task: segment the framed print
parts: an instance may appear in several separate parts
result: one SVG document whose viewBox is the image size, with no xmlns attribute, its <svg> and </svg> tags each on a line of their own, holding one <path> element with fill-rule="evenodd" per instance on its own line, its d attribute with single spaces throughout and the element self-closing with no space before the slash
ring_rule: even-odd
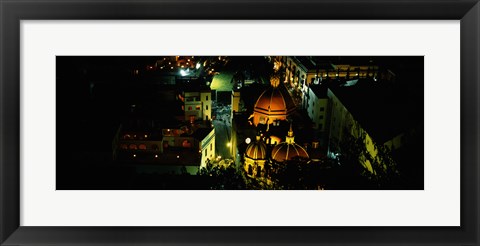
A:
<svg viewBox="0 0 480 246">
<path fill-rule="evenodd" d="M 479 6 L 477 1 L 312 1 L 125 1 L 1 1 L 1 152 L 1 201 L 0 242 L 4 245 L 44 244 L 196 244 L 255 245 L 267 244 L 370 245 L 478 245 L 478 79 Z"/>
</svg>

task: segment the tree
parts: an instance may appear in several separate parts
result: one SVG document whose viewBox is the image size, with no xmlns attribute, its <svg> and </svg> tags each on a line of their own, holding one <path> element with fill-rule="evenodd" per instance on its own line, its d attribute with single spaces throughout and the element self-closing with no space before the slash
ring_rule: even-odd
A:
<svg viewBox="0 0 480 246">
<path fill-rule="evenodd" d="M 398 172 L 396 168 L 396 163 L 392 158 L 391 152 L 386 146 L 376 146 L 377 150 L 376 156 L 372 156 L 366 148 L 365 141 L 365 136 L 361 135 L 357 138 L 350 135 L 340 142 L 340 165 L 342 166 L 344 178 L 347 178 L 348 183 L 355 186 L 360 189 L 382 189 L 391 188 L 398 180 Z M 370 170 L 364 165 L 367 161 L 370 163 L 372 170 Z"/>
<path fill-rule="evenodd" d="M 199 170 L 199 176 L 206 178 L 209 188 L 215 190 L 230 190 L 245 189 L 246 185 L 241 172 L 236 169 L 234 163 L 225 167 L 217 164 L 219 163 L 208 161 L 206 167 Z"/>
<path fill-rule="evenodd" d="M 323 185 L 321 178 L 322 167 L 321 162 L 311 162 L 307 159 L 297 157 L 293 159 L 282 162 L 281 163 L 277 162 L 272 163 L 273 170 L 271 177 L 274 188 L 279 189 L 291 189 L 298 190 L 313 189 L 317 189 Z"/>
</svg>

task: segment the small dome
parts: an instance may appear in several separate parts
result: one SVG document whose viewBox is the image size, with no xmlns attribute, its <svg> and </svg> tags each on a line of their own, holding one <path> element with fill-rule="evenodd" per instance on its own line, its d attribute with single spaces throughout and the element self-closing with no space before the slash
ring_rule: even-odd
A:
<svg viewBox="0 0 480 246">
<path fill-rule="evenodd" d="M 272 151 L 272 159 L 273 159 L 278 162 L 282 162 L 284 161 L 293 159 L 295 157 L 299 157 L 308 159 L 310 157 L 309 156 L 305 149 L 299 145 L 295 143 L 294 139 L 293 128 L 292 130 L 292 125 L 291 123 L 286 139 L 286 141 L 279 144 L 274 147 Z"/>
<path fill-rule="evenodd" d="M 261 141 L 259 136 L 257 136 L 257 140 L 256 141 L 249 144 L 246 149 L 245 154 L 246 157 L 255 160 L 263 160 L 267 159 L 267 150 L 266 144 L 262 141 Z"/>
<path fill-rule="evenodd" d="M 293 159 L 295 157 L 299 157 L 308 159 L 309 158 L 308 154 L 304 148 L 299 145 L 295 143 L 291 143 L 283 142 L 274 147 L 272 151 L 272 159 L 273 159 L 278 162 L 284 162 L 284 161 Z"/>
</svg>

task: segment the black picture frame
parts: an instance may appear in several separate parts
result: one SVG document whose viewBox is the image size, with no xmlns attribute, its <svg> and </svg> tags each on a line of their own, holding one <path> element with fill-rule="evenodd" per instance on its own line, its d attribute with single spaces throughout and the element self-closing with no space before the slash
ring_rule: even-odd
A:
<svg viewBox="0 0 480 246">
<path fill-rule="evenodd" d="M 117 1 L 103 0 L 0 0 L 1 27 L 0 32 L 0 79 L 0 148 L 0 245 L 73 245 L 78 244 L 97 245 L 114 244 L 127 245 L 150 244 L 177 245 L 281 245 L 462 245 L 479 245 L 478 201 L 479 197 L 478 141 L 479 69 L 480 6 L 477 0 L 336 0 L 256 0 L 175 0 L 121 0 Z M 20 20 L 44 20 L 66 20 L 89 19 L 93 20 L 122 19 L 248 19 L 252 20 L 305 19 L 361 19 L 384 20 L 396 19 L 409 20 L 441 20 L 448 19 L 461 20 L 461 227 L 455 227 L 27 227 L 19 226 L 20 220 L 20 96 Z"/>
</svg>

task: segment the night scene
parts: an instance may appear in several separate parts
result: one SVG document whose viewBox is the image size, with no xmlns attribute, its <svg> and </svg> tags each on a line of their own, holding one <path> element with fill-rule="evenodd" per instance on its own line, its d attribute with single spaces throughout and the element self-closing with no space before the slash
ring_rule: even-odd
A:
<svg viewBox="0 0 480 246">
<path fill-rule="evenodd" d="M 56 190 L 424 190 L 424 56 L 56 56 Z"/>
</svg>

